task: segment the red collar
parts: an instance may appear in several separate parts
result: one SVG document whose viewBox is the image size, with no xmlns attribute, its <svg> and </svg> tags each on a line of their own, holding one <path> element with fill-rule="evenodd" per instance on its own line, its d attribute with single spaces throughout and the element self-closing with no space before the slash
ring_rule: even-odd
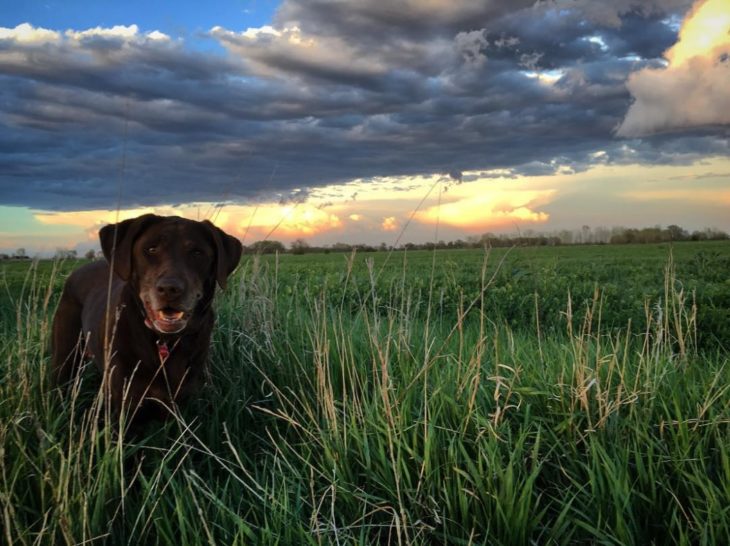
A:
<svg viewBox="0 0 730 546">
<path fill-rule="evenodd" d="M 167 342 L 160 339 L 156 340 L 156 344 L 158 353 L 159 360 L 161 365 L 164 365 L 166 361 L 170 356 L 172 352 L 176 347 L 181 339 L 177 338 L 171 348 Z"/>
<path fill-rule="evenodd" d="M 175 341 L 171 348 L 167 342 L 159 338 L 155 342 L 156 344 L 158 355 L 161 365 L 164 365 L 166 361 L 179 342 L 181 337 L 178 337 Z M 152 323 L 145 315 L 145 326 L 154 332 L 157 332 Z"/>
</svg>

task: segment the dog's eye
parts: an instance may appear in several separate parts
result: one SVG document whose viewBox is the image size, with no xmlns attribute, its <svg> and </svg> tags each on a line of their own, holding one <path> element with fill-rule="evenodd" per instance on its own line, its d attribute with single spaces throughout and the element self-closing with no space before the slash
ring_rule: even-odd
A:
<svg viewBox="0 0 730 546">
<path fill-rule="evenodd" d="M 146 249 L 146 253 L 151 255 L 152 254 L 156 254 L 158 250 L 159 249 L 155 246 L 151 246 Z"/>
<path fill-rule="evenodd" d="M 198 258 L 200 258 L 204 256 L 204 252 L 202 250 L 198 249 L 192 249 L 190 253 L 193 257 Z"/>
</svg>

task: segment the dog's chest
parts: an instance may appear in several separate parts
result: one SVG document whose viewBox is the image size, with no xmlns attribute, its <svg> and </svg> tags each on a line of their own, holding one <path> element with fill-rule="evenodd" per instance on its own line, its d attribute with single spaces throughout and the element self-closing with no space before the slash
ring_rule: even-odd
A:
<svg viewBox="0 0 730 546">
<path fill-rule="evenodd" d="M 179 343 L 161 342 L 156 344 L 146 355 L 138 371 L 138 376 L 132 380 L 139 386 L 144 385 L 147 391 L 145 398 L 156 398 L 162 400 L 177 400 L 186 395 L 189 386 L 194 380 L 197 372 L 188 355 L 182 350 L 183 345 Z"/>
</svg>

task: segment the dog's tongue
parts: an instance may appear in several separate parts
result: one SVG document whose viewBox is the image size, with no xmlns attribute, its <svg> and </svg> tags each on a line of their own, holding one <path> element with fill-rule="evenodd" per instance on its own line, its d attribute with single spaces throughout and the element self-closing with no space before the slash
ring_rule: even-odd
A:
<svg viewBox="0 0 730 546">
<path fill-rule="evenodd" d="M 187 325 L 187 321 L 184 311 L 178 311 L 170 309 L 160 309 L 155 311 L 152 319 L 146 322 L 147 326 L 158 331 L 159 332 L 167 334 L 173 334 L 182 331 Z"/>
<path fill-rule="evenodd" d="M 159 320 L 172 321 L 177 321 L 183 318 L 185 312 L 179 311 L 159 310 L 157 313 L 157 317 Z"/>
</svg>

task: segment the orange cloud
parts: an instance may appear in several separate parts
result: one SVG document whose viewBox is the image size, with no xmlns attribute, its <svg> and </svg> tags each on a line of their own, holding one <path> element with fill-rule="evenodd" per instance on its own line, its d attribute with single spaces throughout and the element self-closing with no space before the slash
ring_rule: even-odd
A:
<svg viewBox="0 0 730 546">
<path fill-rule="evenodd" d="M 698 56 L 705 56 L 719 48 L 727 47 L 730 43 L 730 6 L 726 0 L 704 0 L 696 3 L 687 15 L 680 29 L 678 41 L 664 54 L 672 66 L 679 66 Z"/>
<path fill-rule="evenodd" d="M 258 206 L 229 205 L 220 209 L 209 203 L 173 207 L 166 206 L 118 211 L 99 210 L 57 213 L 34 213 L 35 219 L 48 226 L 77 226 L 86 232 L 89 239 L 96 239 L 99 228 L 106 224 L 113 223 L 148 213 L 163 215 L 176 215 L 195 220 L 208 219 L 229 233 L 249 242 L 269 236 L 289 240 L 305 237 L 312 237 L 324 232 L 339 229 L 343 224 L 338 216 L 315 207 L 306 203 L 295 205 L 266 204 Z"/>
<path fill-rule="evenodd" d="M 468 231 L 482 231 L 488 229 L 499 229 L 511 226 L 517 223 L 543 223 L 549 220 L 549 214 L 534 209 L 539 206 L 549 202 L 556 192 L 552 190 L 492 190 L 481 195 L 461 197 L 454 201 L 438 206 L 433 206 L 415 215 L 415 219 L 423 223 L 435 224 L 439 223 L 461 228 Z"/>
<path fill-rule="evenodd" d="M 339 229 L 344 225 L 339 216 L 317 208 L 309 204 L 303 204 L 282 206 L 277 204 L 267 204 L 256 207 L 250 206 L 237 206 L 233 205 L 225 207 L 216 223 L 226 231 L 237 236 L 246 242 L 252 242 L 265 237 L 288 240 L 311 237 L 330 231 Z"/>
<path fill-rule="evenodd" d="M 399 224 L 395 216 L 391 216 L 383 219 L 381 226 L 382 231 L 393 231 L 398 230 Z"/>
</svg>

